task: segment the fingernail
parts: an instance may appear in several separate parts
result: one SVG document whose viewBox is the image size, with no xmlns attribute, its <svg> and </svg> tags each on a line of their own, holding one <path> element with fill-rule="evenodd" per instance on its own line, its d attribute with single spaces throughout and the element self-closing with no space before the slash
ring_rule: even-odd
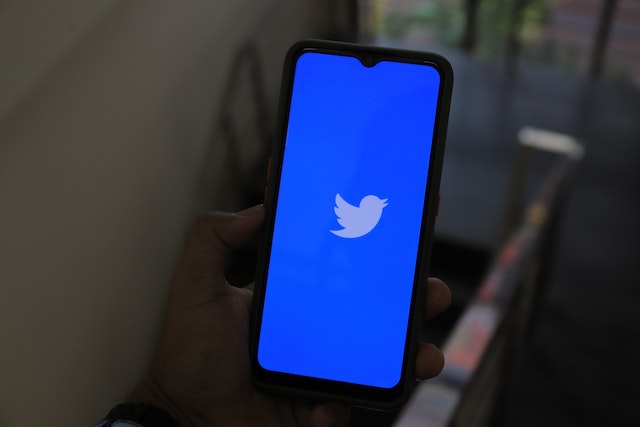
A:
<svg viewBox="0 0 640 427">
<path fill-rule="evenodd" d="M 238 216 L 248 216 L 253 215 L 257 213 L 263 208 L 263 204 L 259 204 L 241 211 L 236 213 L 235 215 Z"/>
</svg>

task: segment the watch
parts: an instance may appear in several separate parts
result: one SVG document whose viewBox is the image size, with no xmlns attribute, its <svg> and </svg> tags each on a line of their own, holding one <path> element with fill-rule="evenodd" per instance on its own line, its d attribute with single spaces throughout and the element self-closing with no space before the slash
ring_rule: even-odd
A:
<svg viewBox="0 0 640 427">
<path fill-rule="evenodd" d="M 109 412 L 100 426 L 105 427 L 110 426 L 117 421 L 130 421 L 144 427 L 179 427 L 178 423 L 170 414 L 165 411 L 148 404 L 124 403 L 117 405 Z"/>
</svg>

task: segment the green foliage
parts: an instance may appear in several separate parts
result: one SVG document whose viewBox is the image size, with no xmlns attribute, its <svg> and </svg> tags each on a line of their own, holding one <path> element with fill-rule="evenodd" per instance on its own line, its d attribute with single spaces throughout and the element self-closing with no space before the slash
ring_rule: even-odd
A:
<svg viewBox="0 0 640 427">
<path fill-rule="evenodd" d="M 429 34 L 431 39 L 439 44 L 450 45 L 455 45 L 459 41 L 464 23 L 463 14 L 460 6 L 449 2 L 421 2 L 413 10 L 408 13 L 403 13 L 393 12 L 388 14 L 384 26 L 384 35 L 390 38 L 397 39 L 404 38 L 411 34 L 420 33 Z"/>
<path fill-rule="evenodd" d="M 410 12 L 390 12 L 386 17 L 383 30 L 384 36 L 394 39 L 400 39 L 419 32 L 429 35 L 431 40 L 447 46 L 459 46 L 465 23 L 464 0 L 458 2 L 444 1 L 427 1 L 418 3 Z M 482 0 L 480 4 L 477 40 L 477 53 L 486 56 L 503 56 L 505 49 L 506 41 L 510 32 L 517 0 Z M 518 35 L 525 42 L 537 40 L 549 18 L 551 7 L 548 0 L 528 0 L 522 11 L 522 18 Z"/>
<path fill-rule="evenodd" d="M 571 0 L 479 0 L 474 48 L 474 54 L 481 57 L 502 59 L 506 56 L 509 39 L 517 41 L 519 60 L 548 64 L 572 72 L 585 72 L 586 57 L 590 54 L 586 47 L 590 43 L 565 41 L 561 44 L 551 35 L 546 34 L 550 27 L 553 12 L 563 3 Z M 409 40 L 413 42 L 434 43 L 449 47 L 460 47 L 466 24 L 466 0 L 426 0 L 417 2 L 411 9 L 393 7 L 393 0 L 387 0 L 384 7 L 388 11 L 382 23 L 381 35 L 387 38 Z M 605 67 L 604 74 L 608 79 L 628 81 L 633 80 L 633 66 L 618 65 Z"/>
</svg>

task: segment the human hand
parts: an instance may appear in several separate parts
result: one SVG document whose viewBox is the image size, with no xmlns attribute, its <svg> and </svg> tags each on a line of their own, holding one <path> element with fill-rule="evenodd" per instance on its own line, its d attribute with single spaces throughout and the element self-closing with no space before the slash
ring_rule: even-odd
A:
<svg viewBox="0 0 640 427">
<path fill-rule="evenodd" d="M 264 223 L 264 208 L 260 205 L 235 214 L 223 213 L 212 213 L 200 216 L 195 222 L 189 234 L 182 259 L 173 277 L 165 321 L 151 365 L 146 373 L 127 398 L 126 402 L 151 404 L 170 413 L 183 426 L 298 426 L 323 427 L 347 425 L 350 415 L 350 407 L 336 403 L 312 403 L 306 400 L 265 394 L 253 387 L 250 372 L 249 347 L 249 316 L 253 293 L 250 287 L 240 288 L 229 285 L 224 276 L 230 254 L 247 243 Z M 444 359 L 441 351 L 431 344 L 420 344 L 416 363 L 416 374 L 421 380 L 435 376 L 442 370 Z M 448 306 L 451 296 L 448 287 L 438 279 L 428 279 L 425 317 L 431 317 L 441 312 Z"/>
</svg>

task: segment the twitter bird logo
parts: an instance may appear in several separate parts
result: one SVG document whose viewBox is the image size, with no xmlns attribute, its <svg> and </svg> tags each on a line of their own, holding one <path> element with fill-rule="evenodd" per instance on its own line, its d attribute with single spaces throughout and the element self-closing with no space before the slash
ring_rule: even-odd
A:
<svg viewBox="0 0 640 427">
<path fill-rule="evenodd" d="M 344 228 L 340 230 L 329 230 L 334 234 L 340 237 L 347 238 L 357 238 L 366 235 L 376 227 L 382 215 L 383 208 L 387 206 L 387 199 L 381 199 L 374 195 L 368 195 L 362 198 L 358 207 L 352 205 L 347 202 L 338 194 L 336 193 L 334 210 L 339 224 Z"/>
</svg>

